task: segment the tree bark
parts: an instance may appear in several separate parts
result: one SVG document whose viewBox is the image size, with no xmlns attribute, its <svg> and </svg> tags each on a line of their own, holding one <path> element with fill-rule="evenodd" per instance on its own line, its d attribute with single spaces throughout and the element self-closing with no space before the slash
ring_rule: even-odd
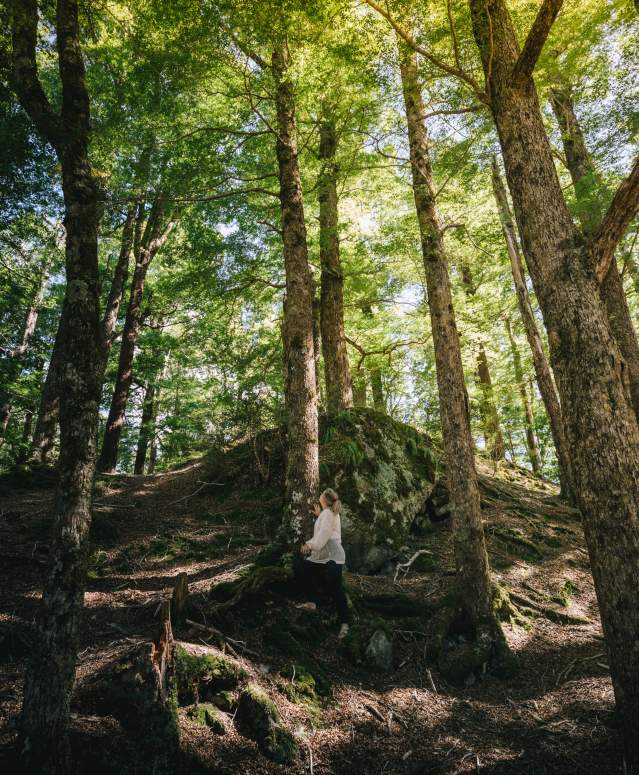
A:
<svg viewBox="0 0 639 775">
<path fill-rule="evenodd" d="M 17 346 L 9 355 L 0 386 L 0 437 L 4 436 L 12 410 L 12 400 L 11 391 L 13 384 L 20 374 L 23 362 L 29 347 L 29 343 L 35 331 L 39 313 L 46 290 L 49 277 L 50 260 L 48 259 L 42 262 L 35 295 L 26 312 L 19 342 Z"/>
<path fill-rule="evenodd" d="M 144 474 L 144 470 L 148 446 L 155 433 L 155 420 L 156 412 L 155 397 L 156 387 L 154 383 L 150 382 L 145 389 L 142 414 L 134 467 L 134 474 L 139 475 Z"/>
<path fill-rule="evenodd" d="M 275 98 L 277 117 L 277 136 L 276 149 L 279 173 L 282 234 L 286 281 L 286 297 L 284 330 L 286 363 L 286 395 L 288 450 L 285 479 L 285 503 L 286 515 L 283 525 L 286 541 L 291 545 L 297 545 L 310 525 L 311 506 L 316 499 L 319 484 L 318 423 L 312 314 L 313 284 L 309 266 L 302 192 L 297 153 L 294 92 L 289 70 L 290 59 L 287 43 L 281 43 L 272 53 L 272 71 L 275 83 Z"/>
<path fill-rule="evenodd" d="M 480 499 L 475 467 L 474 450 L 459 339 L 454 315 L 451 290 L 440 222 L 436 208 L 428 139 L 424 118 L 425 111 L 417 75 L 415 55 L 399 42 L 400 68 L 408 131 L 414 197 L 420 232 L 435 355 L 440 408 L 451 508 L 458 588 L 468 616 L 474 623 L 488 622 L 497 627 L 492 602 L 492 590 L 480 509 Z"/>
<path fill-rule="evenodd" d="M 548 417 L 558 462 L 562 496 L 573 503 L 575 495 L 570 458 L 560 403 L 550 366 L 547 360 L 527 289 L 523 262 L 505 188 L 495 159 L 493 159 L 492 174 L 492 183 L 508 254 L 519 308 L 527 339 L 531 350 L 537 383 Z"/>
<path fill-rule="evenodd" d="M 479 342 L 477 358 L 477 380 L 481 393 L 480 409 L 486 440 L 486 446 L 491 458 L 496 461 L 505 459 L 505 445 L 496 404 L 488 360 L 483 343 Z M 471 298 L 475 293 L 475 287 L 470 267 L 464 263 L 461 268 L 462 279 L 466 293 Z"/>
<path fill-rule="evenodd" d="M 528 396 L 521 360 L 521 356 L 512 332 L 511 324 L 509 318 L 505 318 L 505 326 L 510 345 L 516 382 L 518 387 L 521 399 L 525 420 L 526 441 L 529 459 L 534 473 L 538 475 L 542 474 L 542 463 L 535 434 L 534 425 L 534 417 L 531 402 Z"/>
<path fill-rule="evenodd" d="M 18 454 L 16 457 L 16 464 L 20 465 L 25 463 L 28 459 L 29 443 L 31 438 L 34 415 L 34 409 L 30 407 L 25 410 L 22 434 Z"/>
<path fill-rule="evenodd" d="M 354 406 L 359 407 L 367 407 L 367 382 L 365 377 L 360 371 L 356 371 L 352 381 L 353 389 Z"/>
<path fill-rule="evenodd" d="M 577 213 L 584 233 L 591 236 L 604 213 L 602 185 L 585 143 L 585 139 L 575 112 L 570 86 L 562 79 L 556 78 L 551 93 L 551 105 L 560 129 L 567 165 L 574 187 L 578 206 Z M 628 381 L 635 413 L 639 419 L 639 344 L 616 261 L 613 259 L 601 286 L 601 292 L 611 330 L 626 363 Z"/>
<path fill-rule="evenodd" d="M 383 386 L 381 369 L 377 366 L 373 366 L 368 369 L 370 378 L 371 390 L 373 401 L 373 405 L 376 410 L 382 412 L 386 412 L 386 405 Z"/>
<path fill-rule="evenodd" d="M 333 119 L 325 119 L 320 126 L 320 142 L 319 155 L 322 165 L 319 182 L 320 224 L 321 300 L 321 324 L 327 406 L 329 413 L 338 413 L 353 406 L 353 392 L 344 329 L 343 277 L 340 256 L 339 239 L 337 182 L 338 169 L 336 161 L 337 133 Z"/>
<path fill-rule="evenodd" d="M 518 69 L 519 51 L 516 34 L 504 0 L 470 0 L 473 30 L 482 59 L 490 105 L 500 139 L 508 181 L 526 259 L 549 335 L 549 344 L 572 455 L 572 468 L 606 639 L 614 688 L 624 736 L 627 772 L 639 773 L 639 611 L 639 429 L 623 376 L 624 363 L 617 344 L 610 333 L 595 274 L 592 250 L 574 225 L 562 194 L 531 73 Z"/>
<path fill-rule="evenodd" d="M 146 276 L 152 260 L 165 243 L 176 224 L 176 220 L 170 218 L 165 222 L 165 203 L 159 193 L 153 203 L 136 258 L 136 263 L 131 285 L 129 302 L 122 336 L 116 380 L 105 431 L 102 448 L 98 464 L 98 470 L 107 473 L 115 473 L 118 456 L 118 448 L 123 426 L 130 389 L 133 379 L 133 364 L 135 349 L 142 323 L 142 302 Z"/>
<path fill-rule="evenodd" d="M 18 97 L 38 129 L 54 147 L 62 172 L 66 237 L 65 253 L 67 282 L 60 328 L 59 358 L 60 418 L 61 433 L 58 488 L 50 557 L 31 655 L 25 678 L 20 748 L 26 769 L 43 773 L 63 772 L 69 768 L 67 738 L 70 698 L 74 680 L 85 583 L 95 461 L 95 442 L 100 394 L 99 365 L 100 353 L 98 251 L 97 239 L 102 210 L 102 196 L 89 161 L 88 148 L 90 127 L 88 95 L 81 52 L 77 2 L 73 0 L 58 0 L 56 12 L 56 41 L 62 94 L 60 114 L 53 111 L 39 81 L 36 60 L 38 13 L 36 0 L 27 0 L 13 5 L 13 76 Z"/>
</svg>

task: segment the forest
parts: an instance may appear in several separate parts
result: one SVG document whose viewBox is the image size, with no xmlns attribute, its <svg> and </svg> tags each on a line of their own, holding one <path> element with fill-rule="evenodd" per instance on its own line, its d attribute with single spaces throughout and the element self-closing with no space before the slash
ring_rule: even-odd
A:
<svg viewBox="0 0 639 775">
<path fill-rule="evenodd" d="M 63 775 L 347 773 L 353 775 L 639 773 L 639 0 L 127 0 L 0 0 L 0 767 L 3 772 Z"/>
</svg>

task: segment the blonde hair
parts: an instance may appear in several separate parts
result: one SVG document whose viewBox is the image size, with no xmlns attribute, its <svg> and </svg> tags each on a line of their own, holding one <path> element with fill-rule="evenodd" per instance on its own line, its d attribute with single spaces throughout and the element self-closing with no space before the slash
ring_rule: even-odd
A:
<svg viewBox="0 0 639 775">
<path fill-rule="evenodd" d="M 342 505 L 338 495 L 335 490 L 328 488 L 323 491 L 322 495 L 325 498 L 329 505 L 330 510 L 335 514 L 339 514 Z"/>
</svg>

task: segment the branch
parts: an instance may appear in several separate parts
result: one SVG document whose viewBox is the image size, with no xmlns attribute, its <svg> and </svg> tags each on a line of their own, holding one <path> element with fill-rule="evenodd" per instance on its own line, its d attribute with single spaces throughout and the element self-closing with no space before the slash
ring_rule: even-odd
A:
<svg viewBox="0 0 639 775">
<path fill-rule="evenodd" d="M 36 59 L 36 49 L 38 18 L 37 0 L 24 0 L 13 4 L 12 35 L 12 61 L 13 65 L 12 80 L 17 95 L 23 107 L 41 134 L 55 147 L 59 146 L 63 132 L 62 122 L 59 116 L 52 108 L 39 80 Z"/>
<path fill-rule="evenodd" d="M 628 176 L 619 186 L 607 211 L 592 238 L 590 245 L 592 264 L 595 268 L 595 273 L 598 281 L 602 282 L 608 273 L 616 248 L 637 211 L 639 204 L 639 157 L 637 157 L 632 170 Z"/>
<path fill-rule="evenodd" d="M 513 78 L 517 80 L 531 76 L 552 26 L 563 4 L 563 0 L 543 0 L 535 20 L 529 32 L 521 52 L 513 70 Z"/>
<path fill-rule="evenodd" d="M 403 39 L 408 46 L 421 55 L 437 67 L 448 74 L 458 78 L 468 85 L 475 93 L 480 101 L 487 104 L 488 102 L 488 96 L 473 77 L 457 67 L 454 67 L 445 63 L 422 46 L 418 44 L 409 32 L 398 23 L 388 10 L 384 9 L 374 0 L 364 0 L 367 4 L 387 20 L 396 33 Z"/>
</svg>

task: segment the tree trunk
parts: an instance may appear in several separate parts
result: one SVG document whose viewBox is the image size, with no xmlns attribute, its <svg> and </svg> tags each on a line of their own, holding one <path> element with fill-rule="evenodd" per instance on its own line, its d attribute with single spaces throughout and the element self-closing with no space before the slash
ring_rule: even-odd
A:
<svg viewBox="0 0 639 775">
<path fill-rule="evenodd" d="M 408 130 L 414 198 L 420 231 L 435 355 L 440 408 L 452 518 L 458 589 L 469 617 L 474 623 L 487 622 L 496 625 L 492 603 L 492 587 L 481 517 L 479 492 L 475 467 L 474 450 L 459 339 L 455 321 L 447 262 L 440 223 L 436 207 L 427 133 L 424 121 L 424 107 L 417 76 L 416 56 L 400 42 L 400 67 Z"/>
<path fill-rule="evenodd" d="M 321 341 L 321 300 L 314 293 L 312 306 L 313 320 L 313 335 L 314 357 L 315 371 L 316 393 L 319 408 L 322 404 L 321 371 L 320 362 L 322 348 Z"/>
<path fill-rule="evenodd" d="M 46 259 L 42 264 L 35 295 L 26 312 L 19 343 L 9 356 L 7 365 L 0 386 L 0 437 L 4 436 L 12 410 L 12 395 L 11 390 L 15 381 L 19 377 L 24 359 L 27 352 L 30 340 L 35 331 L 38 317 L 48 282 L 49 277 L 50 259 Z"/>
<path fill-rule="evenodd" d="M 34 415 L 35 414 L 33 408 L 28 407 L 25 411 L 25 415 L 23 423 L 23 429 L 18 454 L 16 458 L 16 464 L 20 465 L 25 463 L 28 460 L 29 444 L 31 438 Z"/>
<path fill-rule="evenodd" d="M 570 448 L 577 501 L 582 517 L 610 660 L 611 673 L 625 741 L 627 772 L 639 774 L 639 608 L 639 429 L 622 373 L 624 362 L 609 329 L 594 269 L 595 256 L 576 229 L 566 205 L 556 172 L 531 72 L 540 44 L 533 39 L 545 26 L 535 24 L 520 57 L 516 35 L 504 0 L 470 0 L 473 28 L 486 76 L 490 105 L 500 139 L 508 181 L 526 259 L 548 331 L 551 356 L 559 390 Z"/>
<path fill-rule="evenodd" d="M 40 131 L 52 143 L 61 165 L 66 227 L 66 287 L 59 338 L 60 440 L 59 479 L 49 564 L 24 687 L 20 748 L 27 771 L 44 773 L 63 772 L 70 769 L 66 735 L 82 617 L 95 463 L 95 442 L 100 394 L 99 366 L 100 356 L 98 255 L 98 231 L 102 210 L 101 193 L 88 157 L 89 105 L 80 46 L 77 2 L 73 0 L 57 0 L 56 39 L 62 94 L 60 114 L 54 113 L 39 82 L 36 61 L 36 45 L 38 21 L 37 2 L 30 0 L 14 5 L 13 28 L 13 58 L 14 80 L 21 102 Z"/>
<path fill-rule="evenodd" d="M 542 463 L 538 447 L 534 429 L 534 419 L 531 402 L 528 396 L 525 382 L 520 353 L 513 335 L 510 321 L 507 317 L 505 320 L 505 326 L 510 345 L 516 382 L 519 390 L 525 419 L 526 441 L 529 458 L 534 473 L 538 475 L 542 474 Z"/>
<path fill-rule="evenodd" d="M 496 461 L 505 459 L 505 446 L 495 399 L 487 355 L 483 343 L 480 342 L 477 357 L 477 380 L 481 393 L 480 409 L 486 440 L 486 446 L 491 458 Z M 475 287 L 470 267 L 464 263 L 461 268 L 462 279 L 466 293 L 471 298 L 475 293 Z"/>
<path fill-rule="evenodd" d="M 281 44 L 272 53 L 272 70 L 275 82 L 275 99 L 277 115 L 277 157 L 279 173 L 282 233 L 286 281 L 286 297 L 284 330 L 286 362 L 286 394 L 288 450 L 285 480 L 285 502 L 286 516 L 283 524 L 286 540 L 291 545 L 298 544 L 309 527 L 312 502 L 316 501 L 319 482 L 318 427 L 312 311 L 313 285 L 309 266 L 302 192 L 297 153 L 294 93 L 289 71 L 289 52 L 286 44 Z"/>
<path fill-rule="evenodd" d="M 353 377 L 353 392 L 354 406 L 359 407 L 367 407 L 367 382 L 364 374 L 360 371 L 356 371 Z"/>
<path fill-rule="evenodd" d="M 531 350 L 537 383 L 548 417 L 558 462 L 562 496 L 574 503 L 575 495 L 568 444 L 565 431 L 561 407 L 550 366 L 547 360 L 530 301 L 525 278 L 524 267 L 504 184 L 499 172 L 496 159 L 493 159 L 492 176 L 493 189 L 509 257 L 519 308 L 527 339 Z"/>
<path fill-rule="evenodd" d="M 319 157 L 322 163 L 322 170 L 319 178 L 321 290 L 321 315 L 322 345 L 328 412 L 337 413 L 353 406 L 353 392 L 344 329 L 343 294 L 343 278 L 339 247 L 337 176 L 338 170 L 335 158 L 337 146 L 337 136 L 334 120 L 328 119 L 321 123 Z"/>
<path fill-rule="evenodd" d="M 370 378 L 371 390 L 373 401 L 373 405 L 376 410 L 382 412 L 386 412 L 386 404 L 384 394 L 381 369 L 377 366 L 373 366 L 368 369 Z"/>
<path fill-rule="evenodd" d="M 133 364 L 135 349 L 142 323 L 142 302 L 146 276 L 152 260 L 163 245 L 176 224 L 175 220 L 171 220 L 164 226 L 165 203 L 158 193 L 151 209 L 143 238 L 136 257 L 136 263 L 131 285 L 129 302 L 122 336 L 116 380 L 105 431 L 98 467 L 101 472 L 114 473 L 117 465 L 119 443 L 123 427 L 130 389 L 133 379 Z"/>
<path fill-rule="evenodd" d="M 603 215 L 604 207 L 602 185 L 585 143 L 584 136 L 575 113 L 570 86 L 565 81 L 557 79 L 551 91 L 551 105 L 560 128 L 567 166 L 574 186 L 578 207 L 577 213 L 585 235 L 591 235 Z M 601 292 L 611 330 L 626 363 L 628 380 L 635 413 L 639 419 L 639 344 L 616 261 L 612 260 L 608 274 L 601 285 Z"/>
<path fill-rule="evenodd" d="M 137 476 L 144 474 L 144 470 L 148 446 L 155 433 L 155 418 L 156 414 L 155 397 L 156 387 L 151 381 L 145 389 L 141 422 L 136 453 L 134 468 L 134 472 Z"/>
</svg>

